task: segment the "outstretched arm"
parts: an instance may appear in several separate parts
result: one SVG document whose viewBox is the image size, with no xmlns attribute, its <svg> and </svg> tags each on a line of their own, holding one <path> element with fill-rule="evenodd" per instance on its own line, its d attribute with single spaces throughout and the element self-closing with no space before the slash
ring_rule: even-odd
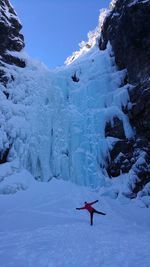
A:
<svg viewBox="0 0 150 267">
<path fill-rule="evenodd" d="M 92 205 L 98 202 L 100 200 L 96 200 L 96 201 L 89 203 L 88 204 Z"/>
<path fill-rule="evenodd" d="M 80 207 L 82 208 L 76 208 L 76 210 L 82 210 L 86 208 L 84 207 Z"/>
</svg>

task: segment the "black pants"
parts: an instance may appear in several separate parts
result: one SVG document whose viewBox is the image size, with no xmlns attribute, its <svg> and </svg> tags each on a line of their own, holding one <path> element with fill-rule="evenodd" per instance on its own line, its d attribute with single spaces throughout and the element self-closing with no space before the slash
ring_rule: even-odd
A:
<svg viewBox="0 0 150 267">
<path fill-rule="evenodd" d="M 90 217 L 91 225 L 93 225 L 93 214 L 95 213 L 103 215 L 107 215 L 105 213 L 97 211 L 98 210 L 92 210 L 94 211 L 90 212 Z"/>
</svg>

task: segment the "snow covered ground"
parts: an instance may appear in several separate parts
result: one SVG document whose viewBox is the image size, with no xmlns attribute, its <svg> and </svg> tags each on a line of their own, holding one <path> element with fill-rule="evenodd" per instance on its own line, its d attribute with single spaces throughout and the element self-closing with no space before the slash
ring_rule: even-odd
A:
<svg viewBox="0 0 150 267">
<path fill-rule="evenodd" d="M 36 182 L 29 175 L 30 183 L 30 187 L 25 191 L 21 191 L 13 195 L 0 195 L 0 256 L 0 267 L 102 267 L 150 267 L 150 213 L 149 209 L 137 207 L 133 203 L 121 204 L 115 200 L 105 197 L 99 197 L 99 193 L 91 189 L 75 185 L 69 182 L 53 179 L 50 183 Z M 94 225 L 90 227 L 89 220 L 89 214 L 85 211 L 77 211 L 75 208 L 83 205 L 84 201 L 91 201 L 99 199 L 99 203 L 95 204 L 95 208 L 106 213 L 107 216 L 95 215 L 94 220 Z"/>
</svg>

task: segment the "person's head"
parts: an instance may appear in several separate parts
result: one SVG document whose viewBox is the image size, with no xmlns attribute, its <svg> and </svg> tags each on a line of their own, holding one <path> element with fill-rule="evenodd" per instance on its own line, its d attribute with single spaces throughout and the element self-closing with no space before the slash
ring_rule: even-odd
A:
<svg viewBox="0 0 150 267">
<path fill-rule="evenodd" d="M 85 200 L 84 204 L 86 205 L 87 203 Z"/>
</svg>

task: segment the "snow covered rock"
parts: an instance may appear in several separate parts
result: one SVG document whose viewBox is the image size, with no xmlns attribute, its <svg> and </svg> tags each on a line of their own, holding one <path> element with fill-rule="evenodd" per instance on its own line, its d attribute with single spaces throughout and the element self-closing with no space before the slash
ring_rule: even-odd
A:
<svg viewBox="0 0 150 267">
<path fill-rule="evenodd" d="M 13 8 L 8 0 L 0 0 L 0 81 L 5 87 L 9 81 L 14 80 L 13 74 L 9 65 L 12 65 L 17 66 L 23 68 L 25 67 L 25 63 L 24 59 L 22 59 L 19 53 L 23 48 L 24 46 L 24 40 L 23 36 L 20 32 L 20 31 L 22 27 Z"/>
<path fill-rule="evenodd" d="M 124 81 L 124 85 L 129 83 L 132 85 L 128 89 L 130 104 L 125 107 L 122 107 L 123 112 L 128 115 L 131 124 L 135 132 L 135 136 L 129 146 L 129 150 L 125 151 L 123 150 L 127 146 L 121 145 L 127 143 L 126 139 L 125 141 L 117 141 L 110 152 L 110 161 L 108 167 L 108 173 L 114 176 L 118 176 L 122 170 L 122 172 L 129 172 L 132 178 L 132 174 L 134 179 L 130 179 L 131 191 L 136 195 L 150 180 L 150 135 L 149 137 L 150 129 L 150 125 L 149 121 L 150 115 L 150 84 L 149 80 L 150 72 L 150 33 L 149 29 L 150 21 L 150 1 L 138 0 L 119 0 L 115 1 L 112 1 L 111 9 L 104 21 L 102 28 L 102 33 L 100 37 L 99 44 L 100 49 L 102 50 L 106 49 L 107 43 L 110 42 L 112 46 L 115 58 L 115 61 L 119 69 L 126 69 L 127 71 Z M 122 161 L 124 158 L 123 156 L 119 157 L 120 153 L 124 155 L 126 159 L 125 162 L 126 162 L 125 167 Z M 114 132 L 115 127 L 111 131 L 113 136 L 115 137 Z M 121 128 L 118 127 L 119 130 L 116 138 L 120 132 Z M 144 154 L 146 156 L 140 156 Z"/>
<path fill-rule="evenodd" d="M 17 75 L 18 69 L 25 67 L 25 59 L 22 53 L 22 50 L 24 46 L 24 40 L 23 36 L 20 32 L 22 27 L 15 12 L 13 8 L 8 0 L 0 0 L 0 104 L 1 102 L 0 109 L 0 164 L 7 162 L 10 150 L 12 147 L 14 139 L 16 139 L 17 123 L 17 119 L 16 114 L 17 110 L 17 106 L 12 104 L 16 104 L 12 98 L 12 94 L 13 82 L 18 74 Z M 16 122 L 14 121 L 16 117 Z"/>
<path fill-rule="evenodd" d="M 128 111 L 130 118 L 130 120 L 136 129 L 138 135 L 141 136 L 141 135 L 149 139 L 150 127 L 150 119 L 149 121 L 150 115 L 150 81 L 146 81 L 144 82 L 139 84 L 130 90 L 129 91 L 132 106 Z"/>
<path fill-rule="evenodd" d="M 114 142 L 112 147 L 110 151 L 110 159 L 108 163 L 107 170 L 108 173 L 110 177 L 116 177 L 123 173 L 128 173 L 132 166 L 134 162 L 133 157 L 133 147 L 132 140 L 128 141 L 130 140 L 123 139 L 125 140 L 119 140 Z"/>
<path fill-rule="evenodd" d="M 113 120 L 113 122 L 110 122 L 112 121 L 106 123 L 105 130 L 105 135 L 106 137 L 109 136 L 115 137 L 121 139 L 125 139 L 125 135 L 124 130 L 123 123 L 118 117 L 114 117 Z"/>
<path fill-rule="evenodd" d="M 149 62 L 150 54 L 150 35 L 149 31 L 150 19 L 150 1 L 138 0 L 119 0 L 111 2 L 115 2 L 112 9 L 106 18 L 104 23 L 102 27 L 102 33 L 99 44 L 100 49 L 105 49 L 108 41 L 110 41 L 115 55 L 115 59 L 116 63 L 120 69 L 127 68 L 128 80 L 130 83 L 135 84 L 149 78 L 150 68 L 150 60 Z"/>
</svg>

